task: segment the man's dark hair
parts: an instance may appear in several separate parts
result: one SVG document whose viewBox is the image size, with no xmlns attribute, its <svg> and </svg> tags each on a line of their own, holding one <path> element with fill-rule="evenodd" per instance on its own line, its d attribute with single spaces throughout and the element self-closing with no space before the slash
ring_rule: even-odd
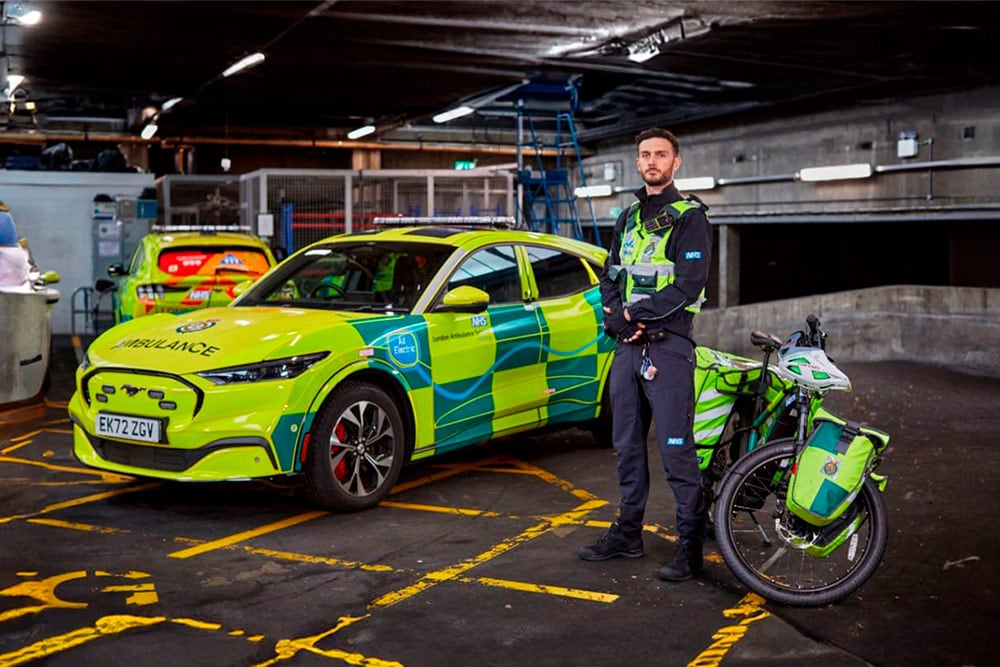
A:
<svg viewBox="0 0 1000 667">
<path fill-rule="evenodd" d="M 637 149 L 641 142 L 651 138 L 662 138 L 668 140 L 672 145 L 675 155 L 680 155 L 679 143 L 675 135 L 671 132 L 662 128 L 649 128 L 641 132 L 636 136 L 635 141 Z"/>
</svg>

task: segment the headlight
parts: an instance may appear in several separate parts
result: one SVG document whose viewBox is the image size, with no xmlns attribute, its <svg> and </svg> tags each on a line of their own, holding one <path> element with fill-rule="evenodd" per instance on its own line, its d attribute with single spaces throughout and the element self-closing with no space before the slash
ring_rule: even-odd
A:
<svg viewBox="0 0 1000 667">
<path fill-rule="evenodd" d="M 197 373 L 197 375 L 206 379 L 218 385 L 293 378 L 301 374 L 314 364 L 328 356 L 329 352 L 322 352 L 239 366 L 230 367 Z"/>
</svg>

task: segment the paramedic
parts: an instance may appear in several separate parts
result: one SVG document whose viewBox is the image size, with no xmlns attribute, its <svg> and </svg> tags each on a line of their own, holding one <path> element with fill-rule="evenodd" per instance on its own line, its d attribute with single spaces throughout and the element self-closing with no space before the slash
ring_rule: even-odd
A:
<svg viewBox="0 0 1000 667">
<path fill-rule="evenodd" d="M 651 422 L 655 423 L 656 443 L 676 505 L 678 545 L 671 561 L 656 572 L 665 581 L 686 581 L 701 569 L 706 510 L 693 438 L 694 364 L 693 320 L 703 301 L 711 260 L 712 233 L 703 203 L 680 195 L 672 179 L 681 162 L 677 138 L 667 130 L 652 127 L 636 136 L 638 171 L 645 185 L 635 192 L 637 200 L 617 218 L 612 236 L 610 253 L 600 279 L 605 333 L 619 340 L 609 376 L 618 479 L 621 495 L 617 519 L 597 542 L 579 549 L 579 558 L 590 561 L 644 556 L 643 523 L 649 489 L 647 439 Z"/>
</svg>

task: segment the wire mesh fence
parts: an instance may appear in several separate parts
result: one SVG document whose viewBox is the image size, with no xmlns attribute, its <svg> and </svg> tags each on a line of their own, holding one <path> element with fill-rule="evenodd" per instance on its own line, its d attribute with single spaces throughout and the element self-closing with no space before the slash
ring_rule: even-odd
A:
<svg viewBox="0 0 1000 667">
<path fill-rule="evenodd" d="M 369 170 L 365 171 L 266 169 L 239 176 L 201 177 L 165 176 L 159 182 L 164 224 L 226 224 L 217 221 L 225 213 L 236 224 L 247 226 L 289 253 L 330 235 L 372 229 L 375 217 L 476 216 L 514 216 L 516 189 L 512 173 L 483 170 Z"/>
</svg>

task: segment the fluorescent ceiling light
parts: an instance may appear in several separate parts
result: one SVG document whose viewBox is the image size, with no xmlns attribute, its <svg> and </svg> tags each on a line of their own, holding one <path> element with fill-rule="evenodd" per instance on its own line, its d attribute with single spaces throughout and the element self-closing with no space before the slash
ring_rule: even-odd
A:
<svg viewBox="0 0 1000 667">
<path fill-rule="evenodd" d="M 168 111 L 184 100 L 182 97 L 175 97 L 168 100 L 162 105 L 161 109 L 162 113 Z"/>
<path fill-rule="evenodd" d="M 258 52 L 247 56 L 246 56 L 222 72 L 222 77 L 228 77 L 259 64 L 265 60 L 265 54 Z"/>
<path fill-rule="evenodd" d="M 651 47 L 639 50 L 629 52 L 627 57 L 630 60 L 637 63 L 641 63 L 651 59 L 659 54 L 659 49 L 652 46 Z"/>
<path fill-rule="evenodd" d="M 156 134 L 158 130 L 158 126 L 154 123 L 150 123 L 143 127 L 140 136 L 143 140 L 149 140 Z"/>
<path fill-rule="evenodd" d="M 803 168 L 798 173 L 799 180 L 812 182 L 821 181 L 868 178 L 872 176 L 873 170 L 870 163 L 859 163 L 855 164 L 838 165 L 823 167 Z"/>
<path fill-rule="evenodd" d="M 599 185 L 585 186 L 574 188 L 574 195 L 577 197 L 586 197 L 590 198 L 599 197 L 605 197 L 613 194 L 613 189 L 611 185 L 605 184 Z"/>
<path fill-rule="evenodd" d="M 710 175 L 705 177 L 679 178 L 674 180 L 674 184 L 677 189 L 683 191 L 706 190 L 710 190 L 715 188 L 717 184 L 715 178 Z"/>
<path fill-rule="evenodd" d="M 432 117 L 433 122 L 438 123 L 444 123 L 473 113 L 475 109 L 469 106 L 463 105 L 456 108 L 438 114 Z"/>
<path fill-rule="evenodd" d="M 347 138 L 353 140 L 372 134 L 376 131 L 376 127 L 370 124 L 355 129 L 347 133 Z"/>
<path fill-rule="evenodd" d="M 4 18 L 14 21 L 22 25 L 36 25 L 42 20 L 42 13 L 37 10 L 31 10 L 20 3 L 13 3 L 8 7 L 4 13 Z"/>
<path fill-rule="evenodd" d="M 5 91 L 7 96 L 11 97 L 16 89 L 24 82 L 25 78 L 23 75 L 15 74 L 7 74 L 7 86 Z"/>
</svg>

